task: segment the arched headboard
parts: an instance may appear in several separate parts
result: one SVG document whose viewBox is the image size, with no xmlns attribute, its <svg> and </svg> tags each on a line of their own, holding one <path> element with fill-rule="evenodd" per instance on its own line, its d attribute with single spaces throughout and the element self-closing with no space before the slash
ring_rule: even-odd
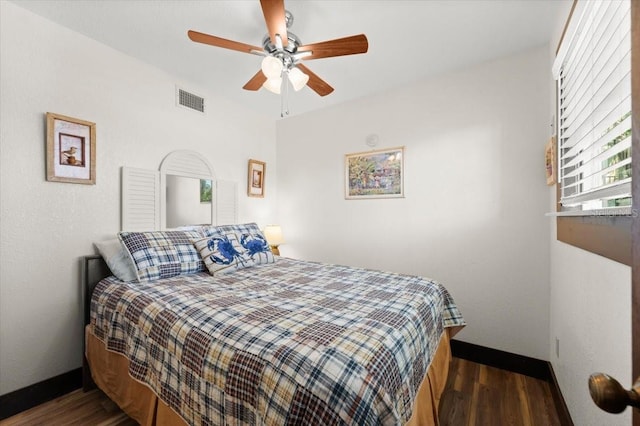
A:
<svg viewBox="0 0 640 426">
<path fill-rule="evenodd" d="M 158 171 L 123 167 L 122 172 L 122 230 L 129 231 L 142 231 L 167 229 L 167 176 L 175 176 L 199 179 L 210 180 L 212 184 L 211 224 L 226 224 L 237 223 L 237 186 L 235 182 L 217 180 L 213 168 L 206 158 L 197 152 L 188 150 L 178 150 L 170 153 L 162 160 Z"/>
<path fill-rule="evenodd" d="M 212 191 L 216 181 L 215 174 L 211 165 L 204 157 L 195 151 L 185 150 L 178 150 L 170 153 L 163 159 L 159 167 L 160 175 L 160 224 L 163 230 L 172 225 L 167 221 L 168 213 L 167 197 L 168 181 L 168 176 L 175 176 L 200 180 L 210 180 L 212 183 Z M 216 205 L 217 197 L 214 192 L 212 201 L 209 205 L 210 211 L 207 217 L 212 223 L 216 223 Z"/>
<path fill-rule="evenodd" d="M 170 153 L 162 160 L 159 170 L 162 182 L 163 176 L 170 175 L 175 175 L 203 179 L 209 179 L 216 180 L 214 171 L 211 165 L 202 155 L 197 152 L 189 150 L 178 150 Z"/>
</svg>

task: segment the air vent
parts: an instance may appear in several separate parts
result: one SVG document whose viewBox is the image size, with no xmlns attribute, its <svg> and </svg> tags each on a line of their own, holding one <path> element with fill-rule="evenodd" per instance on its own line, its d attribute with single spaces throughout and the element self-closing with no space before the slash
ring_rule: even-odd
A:
<svg viewBox="0 0 640 426">
<path fill-rule="evenodd" d="M 203 98 L 192 93 L 186 91 L 180 88 L 177 88 L 177 97 L 178 105 L 179 105 L 204 113 L 204 98 Z"/>
</svg>

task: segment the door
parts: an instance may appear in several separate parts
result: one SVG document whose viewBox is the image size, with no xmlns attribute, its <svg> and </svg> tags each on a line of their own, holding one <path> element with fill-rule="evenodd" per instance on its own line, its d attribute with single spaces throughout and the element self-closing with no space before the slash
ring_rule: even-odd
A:
<svg viewBox="0 0 640 426">
<path fill-rule="evenodd" d="M 633 176 L 632 181 L 633 214 L 632 227 L 632 315 L 632 371 L 633 377 L 621 378 L 622 384 L 605 375 L 593 375 L 589 381 L 589 386 L 592 397 L 598 406 L 610 412 L 620 412 L 628 406 L 634 406 L 633 413 L 633 426 L 640 426 L 640 56 L 640 1 L 631 1 L 632 51 L 631 55 L 632 61 L 632 145 Z M 624 387 L 632 387 L 627 391 Z"/>
<path fill-rule="evenodd" d="M 640 212 L 640 154 L 640 117 L 640 2 L 632 0 L 631 8 L 632 38 L 632 74 L 632 152 L 637 153 L 634 161 L 632 153 L 633 169 L 633 212 L 635 213 L 632 226 L 632 334 L 632 363 L 633 377 L 637 378 L 634 386 L 636 391 L 640 393 L 640 345 Z M 633 426 L 640 426 L 640 409 L 634 409 L 633 418 Z"/>
<path fill-rule="evenodd" d="M 632 232 L 632 347 L 633 377 L 640 379 L 640 216 L 640 155 L 640 109 L 640 2 L 632 0 L 631 9 L 632 33 L 632 71 L 632 97 L 632 135 L 633 141 L 632 152 L 637 153 L 634 161 L 632 153 L 633 169 L 633 204 L 635 216 L 633 220 Z M 633 415 L 633 426 L 640 426 L 640 409 L 635 409 Z M 639 383 L 636 379 L 636 391 L 640 392 Z"/>
<path fill-rule="evenodd" d="M 633 378 L 637 378 L 634 387 L 636 394 L 640 393 L 640 263 L 640 157 L 640 25 L 640 2 L 632 0 L 631 5 L 632 48 L 632 151 L 635 155 L 635 160 L 632 153 L 633 168 L 633 192 L 632 196 L 633 200 L 634 216 L 632 226 L 632 345 L 632 364 Z M 640 426 L 640 409 L 636 408 L 633 414 L 633 426 Z"/>
</svg>

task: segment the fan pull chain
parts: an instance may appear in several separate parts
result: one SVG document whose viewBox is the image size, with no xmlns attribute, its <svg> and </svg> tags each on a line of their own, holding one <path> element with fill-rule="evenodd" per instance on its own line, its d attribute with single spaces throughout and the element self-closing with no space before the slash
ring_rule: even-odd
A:
<svg viewBox="0 0 640 426">
<path fill-rule="evenodd" d="M 288 74 L 285 70 L 282 73 L 282 83 L 283 87 L 281 87 L 281 118 L 289 115 L 289 93 Z"/>
</svg>

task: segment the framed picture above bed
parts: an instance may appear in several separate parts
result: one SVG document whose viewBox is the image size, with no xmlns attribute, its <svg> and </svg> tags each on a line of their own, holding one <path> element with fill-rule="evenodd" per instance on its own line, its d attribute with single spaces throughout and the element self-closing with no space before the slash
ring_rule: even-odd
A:
<svg viewBox="0 0 640 426">
<path fill-rule="evenodd" d="M 345 199 L 396 198 L 404 197 L 403 181 L 404 177 L 404 147 L 398 147 L 350 154 L 345 155 Z"/>
<path fill-rule="evenodd" d="M 248 165 L 248 187 L 247 192 L 248 196 L 253 197 L 264 197 L 265 171 L 266 173 L 266 163 L 261 161 L 250 159 Z"/>
<path fill-rule="evenodd" d="M 46 168 L 48 181 L 88 184 L 94 185 L 96 180 L 96 127 L 94 123 L 58 114 L 47 112 L 47 153 Z"/>
</svg>

